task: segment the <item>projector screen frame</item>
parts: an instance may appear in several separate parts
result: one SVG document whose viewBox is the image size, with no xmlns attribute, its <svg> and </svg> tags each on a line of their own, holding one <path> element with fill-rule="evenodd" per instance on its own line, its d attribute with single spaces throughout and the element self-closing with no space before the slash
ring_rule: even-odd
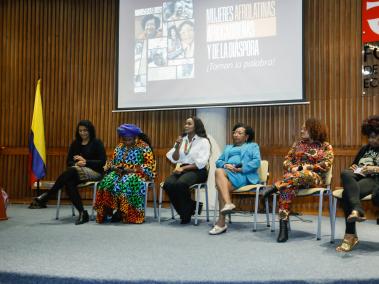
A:
<svg viewBox="0 0 379 284">
<path fill-rule="evenodd" d="M 246 102 L 217 103 L 196 104 L 182 105 L 183 104 L 176 105 L 164 106 L 132 107 L 118 107 L 119 68 L 119 42 L 120 20 L 120 1 L 124 0 L 118 0 L 116 3 L 116 17 L 115 21 L 116 27 L 115 43 L 116 41 L 115 52 L 115 104 L 113 112 L 134 112 L 143 111 L 166 110 L 194 109 L 201 108 L 220 108 L 227 107 L 225 108 L 240 107 L 251 107 L 272 106 L 295 105 L 309 104 L 306 98 L 305 81 L 305 53 L 304 24 L 304 15 L 305 9 L 304 0 L 300 0 L 302 6 L 301 21 L 302 24 L 301 29 L 302 36 L 301 43 L 302 57 L 301 61 L 302 77 L 301 81 L 302 89 L 302 99 L 268 101 Z"/>
</svg>

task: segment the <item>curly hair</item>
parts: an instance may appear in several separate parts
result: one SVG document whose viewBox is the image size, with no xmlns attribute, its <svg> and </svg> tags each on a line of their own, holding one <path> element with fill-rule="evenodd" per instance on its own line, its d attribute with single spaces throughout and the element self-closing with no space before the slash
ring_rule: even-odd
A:
<svg viewBox="0 0 379 284">
<path fill-rule="evenodd" d="M 377 135 L 379 134 L 379 115 L 373 115 L 364 120 L 361 127 L 361 131 L 363 135 L 368 136 L 372 133 L 376 133 L 374 134 Z"/>
<path fill-rule="evenodd" d="M 327 137 L 327 128 L 325 124 L 318 119 L 314 118 L 310 118 L 305 121 L 305 127 L 309 133 L 311 139 L 315 141 L 318 141 L 322 143 L 326 141 Z"/>
<path fill-rule="evenodd" d="M 235 131 L 236 129 L 241 127 L 245 129 L 246 136 L 247 134 L 248 136 L 248 138 L 246 142 L 249 143 L 253 142 L 255 138 L 255 133 L 253 129 L 249 126 L 243 123 L 236 123 L 238 124 L 234 125 L 232 131 Z"/>
</svg>

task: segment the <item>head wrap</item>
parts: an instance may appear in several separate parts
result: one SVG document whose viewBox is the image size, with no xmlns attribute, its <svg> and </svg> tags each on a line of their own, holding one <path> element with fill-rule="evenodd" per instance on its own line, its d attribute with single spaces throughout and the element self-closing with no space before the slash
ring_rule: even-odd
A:
<svg viewBox="0 0 379 284">
<path fill-rule="evenodd" d="M 118 135 L 122 137 L 133 137 L 137 136 L 142 133 L 141 129 L 135 125 L 133 124 L 121 124 L 117 129 Z"/>
</svg>

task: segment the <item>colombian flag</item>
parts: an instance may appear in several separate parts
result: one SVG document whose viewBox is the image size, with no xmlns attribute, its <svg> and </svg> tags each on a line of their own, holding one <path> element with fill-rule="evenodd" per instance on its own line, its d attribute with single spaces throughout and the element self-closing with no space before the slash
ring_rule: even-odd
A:
<svg viewBox="0 0 379 284">
<path fill-rule="evenodd" d="M 38 80 L 37 85 L 35 99 L 31 130 L 29 137 L 29 166 L 30 180 L 30 184 L 32 184 L 36 181 L 43 178 L 45 176 L 46 164 L 46 158 L 45 141 L 44 128 L 42 107 L 41 94 L 40 80 Z"/>
</svg>

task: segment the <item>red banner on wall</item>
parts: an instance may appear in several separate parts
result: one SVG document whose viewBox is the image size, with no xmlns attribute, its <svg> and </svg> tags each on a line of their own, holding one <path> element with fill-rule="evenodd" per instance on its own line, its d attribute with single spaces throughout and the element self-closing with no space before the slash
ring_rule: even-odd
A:
<svg viewBox="0 0 379 284">
<path fill-rule="evenodd" d="M 379 41 L 379 2 L 378 0 L 372 1 L 374 0 L 362 0 L 362 41 L 363 43 Z"/>
</svg>

